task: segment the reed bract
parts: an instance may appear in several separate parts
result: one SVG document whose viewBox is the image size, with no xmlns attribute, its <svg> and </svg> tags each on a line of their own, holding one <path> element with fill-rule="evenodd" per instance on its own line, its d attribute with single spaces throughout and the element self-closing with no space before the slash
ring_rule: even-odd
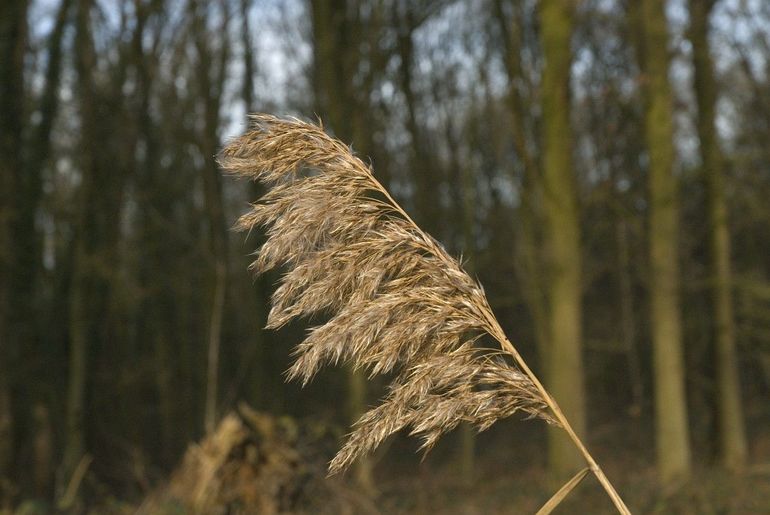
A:
<svg viewBox="0 0 770 515">
<path fill-rule="evenodd" d="M 389 374 L 393 377 L 383 401 L 356 421 L 351 435 L 330 464 L 330 474 L 346 469 L 357 457 L 370 452 L 390 435 L 404 428 L 422 439 L 422 447 L 429 450 L 440 436 L 465 421 L 483 431 L 499 419 L 517 412 L 563 427 L 586 458 L 587 469 L 596 475 L 622 514 L 629 511 L 567 422 L 559 408 L 506 337 L 491 309 L 482 288 L 436 240 L 419 228 L 376 179 L 371 170 L 342 143 L 326 134 L 321 126 L 302 121 L 254 114 L 250 131 L 230 143 L 220 155 L 220 164 L 227 173 L 261 182 L 268 190 L 236 224 L 241 231 L 264 227 L 268 236 L 251 267 L 257 274 L 280 266 L 284 271 L 279 288 L 274 292 L 267 327 L 276 329 L 296 317 L 324 314 L 329 321 L 310 330 L 306 339 L 296 347 L 288 377 L 307 383 L 324 364 L 345 362 L 372 375 Z M 559 491 L 543 510 L 549 511 L 585 476 L 585 469 Z M 483 340 L 497 341 L 496 349 L 482 347 Z"/>
</svg>

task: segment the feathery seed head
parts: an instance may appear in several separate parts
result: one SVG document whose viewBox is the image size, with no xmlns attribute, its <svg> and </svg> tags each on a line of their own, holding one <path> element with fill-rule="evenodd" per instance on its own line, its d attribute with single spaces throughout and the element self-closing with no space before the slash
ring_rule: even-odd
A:
<svg viewBox="0 0 770 515">
<path fill-rule="evenodd" d="M 396 372 L 383 403 L 363 415 L 355 424 L 352 433 L 330 465 L 330 474 L 345 469 L 357 457 L 372 451 L 388 436 L 404 428 L 422 438 L 422 448 L 430 449 L 441 435 L 465 421 L 482 430 L 517 411 L 555 423 L 547 411 L 547 404 L 531 380 L 503 359 L 504 351 L 490 352 L 475 345 L 485 333 L 499 340 L 500 331 L 483 291 L 437 241 L 418 228 L 363 163 L 343 143 L 327 135 L 321 127 L 295 119 L 283 119 L 261 114 L 252 116 L 253 129 L 230 143 L 220 155 L 220 164 L 227 173 L 264 183 L 270 190 L 235 224 L 240 231 L 264 226 L 267 238 L 251 268 L 257 273 L 281 266 L 286 268 L 279 288 L 274 292 L 267 327 L 279 328 L 294 318 L 325 311 L 333 316 L 325 323 L 310 330 L 306 339 L 293 351 L 296 358 L 286 377 L 307 383 L 324 364 L 344 361 L 373 375 Z"/>
</svg>

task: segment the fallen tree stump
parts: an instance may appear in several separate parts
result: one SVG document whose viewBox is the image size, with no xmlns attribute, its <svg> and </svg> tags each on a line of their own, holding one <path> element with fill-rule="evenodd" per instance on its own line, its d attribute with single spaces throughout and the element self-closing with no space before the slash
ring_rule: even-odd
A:
<svg viewBox="0 0 770 515">
<path fill-rule="evenodd" d="M 297 448 L 298 425 L 290 418 L 280 418 L 257 412 L 242 404 L 237 410 L 224 417 L 215 431 L 198 444 L 192 445 L 186 452 L 181 464 L 172 474 L 167 485 L 150 495 L 136 513 L 149 515 L 168 514 L 271 514 L 300 512 L 316 502 L 311 499 L 321 492 L 330 493 L 328 486 L 322 486 L 324 463 L 318 463 L 318 457 L 306 457 Z"/>
</svg>

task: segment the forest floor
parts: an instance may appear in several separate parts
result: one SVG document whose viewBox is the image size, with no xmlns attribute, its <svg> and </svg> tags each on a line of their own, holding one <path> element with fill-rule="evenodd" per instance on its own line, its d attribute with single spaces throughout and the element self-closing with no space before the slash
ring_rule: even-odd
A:
<svg viewBox="0 0 770 515">
<path fill-rule="evenodd" d="M 519 466 L 516 457 L 503 452 L 482 457 L 477 464 L 479 471 L 478 479 L 469 485 L 462 483 L 453 467 L 448 466 L 417 477 L 407 475 L 387 474 L 392 479 L 382 479 L 377 505 L 380 513 L 397 514 L 444 514 L 451 515 L 522 514 L 535 513 L 558 488 L 547 489 L 549 481 L 544 465 Z M 757 465 L 741 475 L 729 474 L 717 467 L 697 465 L 691 481 L 665 493 L 659 486 L 652 460 L 629 453 L 602 460 L 603 466 L 633 513 L 637 514 L 748 515 L 770 514 L 770 465 Z M 553 513 L 560 514 L 610 514 L 617 513 L 597 481 L 589 474 Z"/>
<path fill-rule="evenodd" d="M 659 486 L 654 465 L 654 447 L 648 431 L 632 426 L 632 418 L 616 425 L 603 428 L 591 446 L 597 450 L 595 456 L 634 514 L 753 515 L 770 514 L 770 431 L 770 420 L 763 416 L 763 423 L 751 437 L 750 467 L 741 474 L 730 474 L 696 454 L 693 478 L 688 482 L 667 491 Z M 406 467 L 383 472 L 377 506 L 380 513 L 470 515 L 535 513 L 561 485 L 554 485 L 550 487 L 544 459 L 539 455 L 544 447 L 543 442 L 535 442 L 530 446 L 522 446 L 521 442 L 505 446 L 504 436 L 498 431 L 488 439 L 498 441 L 498 445 L 489 445 L 489 441 L 479 448 L 476 479 L 470 484 L 463 483 L 450 455 L 437 456 L 429 466 L 418 465 L 418 473 L 410 472 Z M 589 474 L 553 513 L 560 514 L 610 514 L 617 512 L 597 481 Z M 393 446 L 389 453 L 401 452 Z"/>
<path fill-rule="evenodd" d="M 477 437 L 475 470 L 472 481 L 465 482 L 458 472 L 456 451 L 460 433 L 447 435 L 424 460 L 416 453 L 417 443 L 413 438 L 396 437 L 375 454 L 373 481 L 375 491 L 366 495 L 352 486 L 352 473 L 330 479 L 324 478 L 323 461 L 335 450 L 317 447 L 317 464 L 302 469 L 312 471 L 312 477 L 299 480 L 303 500 L 299 513 L 348 514 L 461 515 L 534 514 L 560 486 L 550 482 L 545 465 L 545 431 L 535 422 L 504 421 Z M 748 412 L 751 465 L 741 474 L 731 474 L 716 466 L 712 458 L 695 453 L 693 478 L 689 482 L 666 490 L 660 487 L 656 477 L 651 422 L 645 418 L 624 417 L 596 427 L 587 444 L 634 514 L 751 515 L 770 514 L 770 406 L 763 402 Z M 616 511 L 595 478 L 589 475 L 553 513 L 560 514 L 612 514 Z M 270 469 L 261 469 L 259 482 L 244 473 L 247 467 L 239 467 L 236 473 L 241 491 L 260 489 L 259 485 L 275 484 L 276 475 L 292 473 L 285 466 L 275 462 Z M 137 500 L 118 501 L 116 496 L 107 496 L 90 509 L 90 513 L 125 515 L 136 512 Z M 177 505 L 158 511 L 157 506 L 143 513 L 181 514 L 188 513 Z M 242 447 L 237 453 L 254 454 Z M 268 443 L 266 447 L 275 448 L 281 444 Z M 695 434 L 696 449 L 702 447 Z M 242 509 L 239 513 L 252 513 L 250 509 Z M 272 479 L 264 483 L 265 473 Z M 297 485 L 297 475 L 290 481 Z"/>
</svg>

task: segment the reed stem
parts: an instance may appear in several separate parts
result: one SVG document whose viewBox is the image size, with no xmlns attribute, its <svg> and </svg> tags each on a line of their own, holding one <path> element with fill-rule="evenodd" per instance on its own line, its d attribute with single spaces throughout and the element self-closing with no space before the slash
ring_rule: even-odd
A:
<svg viewBox="0 0 770 515">
<path fill-rule="evenodd" d="M 614 487 L 572 427 L 556 401 L 550 394 L 528 366 L 520 354 L 509 340 L 500 326 L 498 321 L 489 308 L 485 305 L 485 315 L 489 325 L 490 333 L 500 344 L 504 350 L 511 354 L 519 367 L 531 380 L 551 410 L 556 419 L 583 456 L 590 470 L 598 480 L 619 512 L 624 515 L 631 515 L 630 511 Z M 421 231 L 417 225 L 375 177 L 370 173 L 372 180 L 380 191 L 402 216 Z"/>
<path fill-rule="evenodd" d="M 556 401 L 552 397 L 526 363 L 523 358 L 504 334 L 495 319 L 496 332 L 493 336 L 499 341 L 503 348 L 511 354 L 520 368 L 531 380 L 543 397 L 550 408 L 554 416 L 584 457 L 588 467 L 598 480 L 619 512 L 624 515 L 631 515 L 630 511 L 614 487 L 572 427 Z"/>
</svg>

